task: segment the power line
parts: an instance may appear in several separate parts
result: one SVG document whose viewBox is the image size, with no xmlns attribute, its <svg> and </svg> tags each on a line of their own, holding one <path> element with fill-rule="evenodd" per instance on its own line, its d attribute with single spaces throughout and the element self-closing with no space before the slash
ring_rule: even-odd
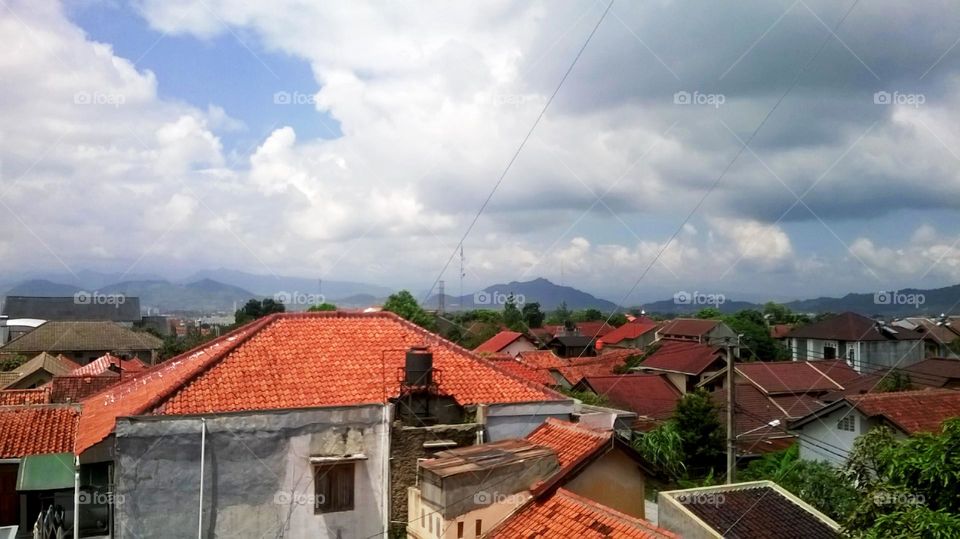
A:
<svg viewBox="0 0 960 539">
<path fill-rule="evenodd" d="M 575 66 L 577 62 L 611 9 L 615 0 L 610 1 L 584 42 L 578 51 L 553 92 L 550 96 L 529 130 L 524 137 L 486 198 L 446 262 L 428 291 L 424 299 L 428 298 L 451 262 L 486 208 L 533 133 Z"/>
</svg>

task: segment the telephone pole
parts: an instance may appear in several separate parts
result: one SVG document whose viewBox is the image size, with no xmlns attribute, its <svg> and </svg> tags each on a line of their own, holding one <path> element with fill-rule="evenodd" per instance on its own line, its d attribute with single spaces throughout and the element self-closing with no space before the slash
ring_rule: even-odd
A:
<svg viewBox="0 0 960 539">
<path fill-rule="evenodd" d="M 735 420 L 735 372 L 733 354 L 729 338 L 727 338 L 725 344 L 727 372 L 726 374 L 727 396 L 727 462 L 726 483 L 731 484 L 735 481 L 736 463 L 736 443 Z"/>
</svg>

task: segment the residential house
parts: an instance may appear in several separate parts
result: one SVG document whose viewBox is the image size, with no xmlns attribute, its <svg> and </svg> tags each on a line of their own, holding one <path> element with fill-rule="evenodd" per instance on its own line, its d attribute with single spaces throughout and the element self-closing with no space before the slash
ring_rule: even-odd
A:
<svg viewBox="0 0 960 539">
<path fill-rule="evenodd" d="M 51 507 L 59 507 L 65 512 L 67 522 L 73 522 L 74 504 L 74 461 L 73 450 L 79 413 L 77 406 L 38 404 L 0 405 L 0 536 L 14 527 L 19 529 L 17 537 L 32 537 L 31 529 L 39 514 Z M 39 393 L 47 390 L 26 390 Z"/>
<path fill-rule="evenodd" d="M 570 358 L 591 357 L 596 355 L 593 338 L 585 335 L 561 335 L 555 337 L 545 344 L 545 346 L 562 358 Z"/>
<path fill-rule="evenodd" d="M 85 365 L 74 370 L 71 374 L 79 376 L 96 376 L 111 372 L 121 375 L 134 374 L 145 370 L 149 367 L 137 358 L 127 359 L 120 358 L 108 353 Z"/>
<path fill-rule="evenodd" d="M 737 334 L 731 328 L 721 321 L 717 320 L 711 320 L 684 318 L 679 318 L 663 322 L 656 331 L 656 340 L 690 341 L 702 344 L 720 344 L 726 342 L 737 343 Z"/>
<path fill-rule="evenodd" d="M 774 324 L 770 326 L 770 334 L 771 338 L 780 341 L 784 340 L 787 336 L 793 329 L 796 326 L 793 324 Z"/>
<path fill-rule="evenodd" d="M 883 380 L 894 375 L 905 376 L 909 389 L 943 388 L 954 389 L 960 389 L 960 360 L 953 358 L 928 358 L 912 365 L 901 368 L 891 369 L 880 369 L 868 374 L 861 375 L 854 380 L 845 382 L 843 390 L 829 393 L 821 396 L 820 400 L 826 403 L 834 402 L 848 395 L 854 395 L 870 393 L 881 391 L 884 387 Z"/>
<path fill-rule="evenodd" d="M 10 371 L 0 373 L 0 389 L 27 389 L 39 387 L 49 382 L 56 376 L 71 373 L 80 366 L 63 356 L 55 356 L 46 352 L 42 352 L 18 367 Z"/>
<path fill-rule="evenodd" d="M 273 313 L 83 400 L 75 448 L 84 474 L 113 477 L 116 482 L 96 485 L 126 502 L 108 507 L 118 537 L 139 533 L 186 536 L 198 533 L 213 536 L 371 537 L 382 535 L 392 522 L 407 521 L 407 488 L 415 483 L 418 460 L 452 447 L 523 436 L 549 417 L 570 417 L 573 401 L 547 388 L 518 378 L 491 362 L 387 312 L 367 313 Z"/>
<path fill-rule="evenodd" d="M 140 298 L 117 295 L 105 295 L 101 297 L 92 293 L 85 295 L 79 292 L 77 296 L 55 297 L 6 296 L 2 313 L 9 318 L 31 318 L 52 321 L 109 321 L 129 327 L 141 321 Z"/>
<path fill-rule="evenodd" d="M 636 350 L 618 350 L 598 357 L 562 358 L 550 350 L 540 350 L 520 353 L 516 359 L 522 364 L 531 369 L 538 371 L 536 375 L 523 377 L 540 384 L 548 375 L 554 382 L 547 385 L 569 389 L 578 383 L 583 377 L 593 375 L 606 375 L 613 374 L 618 367 L 624 367 L 627 359 L 637 354 Z"/>
<path fill-rule="evenodd" d="M 162 340 L 148 333 L 135 331 L 112 322 L 96 321 L 48 321 L 30 332 L 0 347 L 0 353 L 14 353 L 32 356 L 44 352 L 63 355 L 80 365 L 84 365 L 108 353 L 138 358 L 152 365 L 162 344 Z"/>
<path fill-rule="evenodd" d="M 598 340 L 596 346 L 601 354 L 614 349 L 626 348 L 643 350 L 650 346 L 654 341 L 658 324 L 646 317 L 642 317 L 629 322 L 609 332 Z"/>
<path fill-rule="evenodd" d="M 799 435 L 800 457 L 807 460 L 826 461 L 839 466 L 845 463 L 857 437 L 880 425 L 888 426 L 903 437 L 922 432 L 938 432 L 944 420 L 960 416 L 960 392 L 949 389 L 929 389 L 899 392 L 875 393 L 847 396 L 790 424 L 790 429 Z"/>
<path fill-rule="evenodd" d="M 671 383 L 666 373 L 659 374 L 630 374 L 586 376 L 573 389 L 579 391 L 589 391 L 604 398 L 613 406 L 634 412 L 638 416 L 634 426 L 638 430 L 646 430 L 668 419 L 672 416 L 677 404 L 682 397 L 681 391 Z"/>
<path fill-rule="evenodd" d="M 960 337 L 960 326 L 956 326 L 947 318 L 936 319 L 917 317 L 909 317 L 892 322 L 891 325 L 915 331 L 923 335 L 926 357 L 958 357 L 953 347 Z"/>
<path fill-rule="evenodd" d="M 739 539 L 778 538 L 833 539 L 841 537 L 840 527 L 836 522 L 785 489 L 770 481 L 754 481 L 734 484 L 659 492 L 658 497 L 659 515 L 659 525 L 686 539 Z"/>
<path fill-rule="evenodd" d="M 486 341 L 475 348 L 473 352 L 488 354 L 507 354 L 515 358 L 521 352 L 537 350 L 538 348 L 533 341 L 522 333 L 518 332 L 504 330 L 498 333 Z"/>
<path fill-rule="evenodd" d="M 796 328 L 787 334 L 786 342 L 795 361 L 827 359 L 844 359 L 859 373 L 869 373 L 881 368 L 889 368 L 895 366 L 908 366 L 925 358 L 925 346 L 922 333 L 876 321 L 853 312 L 847 312 L 828 319 Z"/>
<path fill-rule="evenodd" d="M 421 463 L 421 479 L 408 496 L 412 518 L 408 524 L 408 537 L 420 539 L 430 538 L 494 537 L 501 538 L 530 537 L 556 538 L 579 537 L 673 537 L 643 519 L 645 464 L 629 446 L 616 438 L 610 430 L 593 429 L 551 418 L 524 439 L 437 453 L 438 459 Z"/>
<path fill-rule="evenodd" d="M 646 373 L 666 373 L 671 383 L 683 393 L 694 390 L 698 384 L 724 368 L 726 364 L 726 353 L 722 347 L 703 344 L 697 341 L 684 341 L 662 340 L 655 351 L 649 354 L 635 370 Z"/>
</svg>

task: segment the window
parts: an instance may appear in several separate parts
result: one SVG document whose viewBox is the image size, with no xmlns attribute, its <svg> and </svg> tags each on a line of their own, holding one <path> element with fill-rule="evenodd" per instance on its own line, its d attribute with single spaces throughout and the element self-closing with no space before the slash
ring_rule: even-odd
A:
<svg viewBox="0 0 960 539">
<path fill-rule="evenodd" d="M 349 511 L 354 509 L 354 462 L 318 465 L 314 465 L 315 493 L 315 514 Z"/>
<path fill-rule="evenodd" d="M 462 539 L 464 536 L 464 522 L 461 521 L 457 523 L 457 537 L 458 539 Z"/>
<path fill-rule="evenodd" d="M 824 346 L 823 351 L 823 359 L 830 360 L 837 358 L 837 348 L 832 346 Z"/>
<path fill-rule="evenodd" d="M 847 415 L 839 420 L 837 426 L 838 429 L 844 431 L 851 432 L 855 432 L 855 418 L 851 415 Z"/>
<path fill-rule="evenodd" d="M 476 519 L 475 524 L 475 534 L 477 538 L 481 537 L 482 527 L 482 520 L 480 519 Z"/>
</svg>

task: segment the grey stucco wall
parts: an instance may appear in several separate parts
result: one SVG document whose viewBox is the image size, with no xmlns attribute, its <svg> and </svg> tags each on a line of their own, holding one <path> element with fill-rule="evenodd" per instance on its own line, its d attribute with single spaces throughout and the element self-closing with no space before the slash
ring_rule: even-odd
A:
<svg viewBox="0 0 960 539">
<path fill-rule="evenodd" d="M 206 416 L 207 427 L 202 530 L 203 537 L 298 537 L 365 538 L 383 533 L 384 468 L 386 456 L 381 406 L 370 406 Z M 161 419 L 118 419 L 116 434 L 116 538 L 184 538 L 197 536 L 200 479 L 201 423 L 199 418 L 167 418 Z M 355 462 L 354 510 L 315 515 L 311 456 L 336 456 L 363 453 L 368 459 Z"/>
<path fill-rule="evenodd" d="M 500 404 L 488 405 L 483 413 L 486 430 L 486 442 L 491 442 L 514 438 L 523 438 L 547 419 L 552 417 L 569 421 L 574 409 L 574 404 L 572 400 L 565 400 L 536 403 L 510 404 Z"/>
</svg>

